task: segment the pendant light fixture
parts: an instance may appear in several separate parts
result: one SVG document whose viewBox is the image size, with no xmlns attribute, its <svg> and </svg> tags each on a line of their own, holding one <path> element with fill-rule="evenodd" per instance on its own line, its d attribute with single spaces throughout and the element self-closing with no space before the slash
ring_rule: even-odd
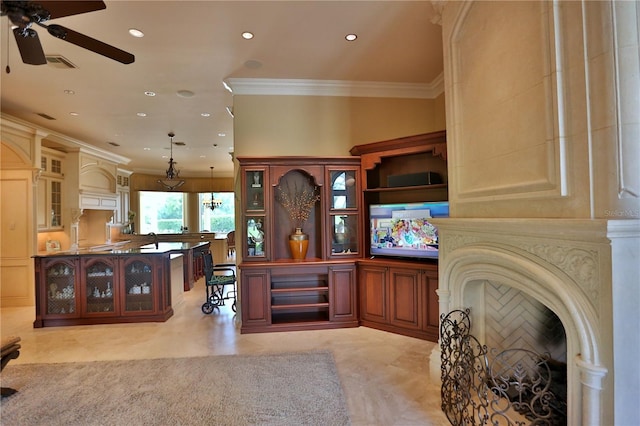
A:
<svg viewBox="0 0 640 426">
<path fill-rule="evenodd" d="M 173 159 L 172 151 L 173 143 L 173 138 L 175 135 L 172 131 L 168 135 L 170 138 L 170 159 L 168 163 L 169 167 L 166 171 L 166 179 L 159 179 L 157 182 L 164 186 L 164 187 L 170 191 L 180 187 L 186 182 L 184 180 L 179 178 L 179 170 L 177 170 L 175 166 L 177 163 Z"/>
<path fill-rule="evenodd" d="M 211 191 L 210 198 L 210 200 L 205 200 L 203 203 L 205 207 L 211 209 L 212 211 L 221 206 L 222 204 L 222 200 L 215 199 L 213 191 Z M 214 166 L 210 166 L 211 174 L 211 188 L 213 188 L 213 172 Z"/>
</svg>

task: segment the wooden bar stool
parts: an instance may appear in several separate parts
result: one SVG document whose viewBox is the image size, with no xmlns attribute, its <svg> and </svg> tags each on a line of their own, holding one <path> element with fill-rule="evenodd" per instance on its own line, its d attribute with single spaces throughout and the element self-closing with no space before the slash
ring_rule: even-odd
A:
<svg viewBox="0 0 640 426">
<path fill-rule="evenodd" d="M 202 253 L 194 253 L 194 257 L 193 261 L 194 267 L 193 266 L 194 276 L 194 280 L 196 281 L 204 275 L 204 270 Z"/>
</svg>

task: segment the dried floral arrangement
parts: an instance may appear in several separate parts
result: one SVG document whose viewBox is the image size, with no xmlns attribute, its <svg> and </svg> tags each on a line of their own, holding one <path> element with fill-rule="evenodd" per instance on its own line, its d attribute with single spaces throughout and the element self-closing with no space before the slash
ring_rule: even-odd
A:
<svg viewBox="0 0 640 426">
<path fill-rule="evenodd" d="M 281 184 L 276 187 L 277 192 L 276 197 L 277 201 L 281 204 L 288 213 L 291 220 L 294 224 L 296 228 L 302 228 L 303 224 L 309 217 L 311 211 L 315 204 L 320 198 L 319 187 L 311 184 L 298 186 L 298 181 L 293 186 L 293 190 L 288 182 L 285 189 Z"/>
</svg>

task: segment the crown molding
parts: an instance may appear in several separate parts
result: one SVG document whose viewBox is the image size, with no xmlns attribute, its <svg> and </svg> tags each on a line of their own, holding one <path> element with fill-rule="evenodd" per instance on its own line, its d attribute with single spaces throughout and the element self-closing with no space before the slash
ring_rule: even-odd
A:
<svg viewBox="0 0 640 426">
<path fill-rule="evenodd" d="M 38 134 L 42 140 L 42 146 L 58 149 L 65 152 L 81 151 L 98 157 L 102 159 L 114 162 L 121 165 L 126 165 L 130 163 L 131 159 L 95 146 L 36 124 L 12 116 L 4 113 L 0 113 L 0 127 L 7 127 L 20 128 Z"/>
<path fill-rule="evenodd" d="M 230 88 L 234 95 L 272 95 L 305 96 L 366 97 L 387 98 L 400 98 L 433 99 L 444 92 L 444 78 L 442 72 L 430 83 L 359 82 L 355 81 L 331 80 L 285 79 L 228 78 L 224 82 L 225 86 Z"/>
</svg>

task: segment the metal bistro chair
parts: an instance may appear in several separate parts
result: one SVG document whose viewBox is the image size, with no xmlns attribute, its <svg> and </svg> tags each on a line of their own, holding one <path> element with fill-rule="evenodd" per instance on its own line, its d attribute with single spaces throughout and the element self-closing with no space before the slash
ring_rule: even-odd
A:
<svg viewBox="0 0 640 426">
<path fill-rule="evenodd" d="M 206 300 L 202 307 L 202 312 L 206 314 L 211 314 L 214 309 L 224 305 L 224 301 L 232 298 L 233 302 L 231 308 L 236 313 L 236 283 L 235 264 L 229 263 L 214 265 L 211 251 L 203 251 L 202 254 L 204 266 L 204 270 L 206 293 Z M 231 290 L 226 290 L 226 286 L 231 286 Z"/>
</svg>

